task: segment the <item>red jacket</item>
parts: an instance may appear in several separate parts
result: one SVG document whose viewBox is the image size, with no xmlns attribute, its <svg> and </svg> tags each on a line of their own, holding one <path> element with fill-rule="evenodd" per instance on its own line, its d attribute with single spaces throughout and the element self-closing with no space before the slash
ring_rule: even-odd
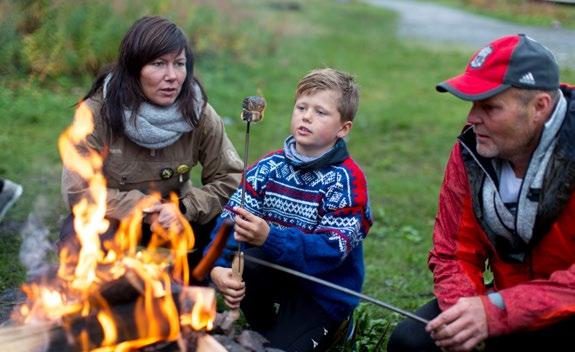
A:
<svg viewBox="0 0 575 352">
<path fill-rule="evenodd" d="M 434 290 L 441 309 L 444 310 L 454 304 L 462 297 L 481 296 L 487 317 L 489 336 L 495 336 L 523 329 L 534 329 L 551 324 L 567 316 L 575 314 L 575 196 L 572 186 L 564 199 L 561 207 L 530 248 L 525 261 L 516 263 L 506 259 L 498 252 L 479 222 L 473 208 L 472 192 L 462 153 L 463 147 L 458 142 L 454 147 L 448 162 L 439 198 L 439 205 L 434 231 L 434 246 L 429 255 L 429 266 L 433 273 L 435 285 Z M 488 299 L 483 277 L 487 264 L 494 275 L 494 290 L 501 294 L 506 308 L 500 309 Z M 567 162 L 560 167 L 575 172 L 575 155 L 567 155 Z M 571 102 L 566 118 L 575 126 L 575 104 Z M 571 146 L 566 149 L 568 154 L 575 154 Z M 568 134 L 574 141 L 573 130 L 569 129 Z"/>
</svg>

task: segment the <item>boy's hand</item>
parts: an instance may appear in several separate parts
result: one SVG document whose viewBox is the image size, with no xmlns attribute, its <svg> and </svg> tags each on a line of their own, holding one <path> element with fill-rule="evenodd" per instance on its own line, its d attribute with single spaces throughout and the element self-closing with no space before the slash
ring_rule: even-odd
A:
<svg viewBox="0 0 575 352">
<path fill-rule="evenodd" d="M 237 279 L 234 275 L 231 268 L 218 267 L 214 267 L 211 271 L 210 275 L 213 283 L 217 286 L 218 290 L 222 293 L 225 304 L 232 309 L 236 309 L 240 307 L 240 304 L 245 295 L 245 283 Z"/>
<path fill-rule="evenodd" d="M 234 212 L 236 213 L 234 231 L 235 229 L 235 239 L 240 242 L 244 242 L 256 246 L 262 246 L 269 236 L 270 228 L 266 221 L 242 208 L 238 207 L 234 207 Z"/>
</svg>

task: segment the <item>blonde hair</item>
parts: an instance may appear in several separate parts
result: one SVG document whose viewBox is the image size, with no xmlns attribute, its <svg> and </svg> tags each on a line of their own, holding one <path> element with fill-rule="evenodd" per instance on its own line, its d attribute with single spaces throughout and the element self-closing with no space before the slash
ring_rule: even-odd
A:
<svg viewBox="0 0 575 352">
<path fill-rule="evenodd" d="M 337 109 L 341 116 L 341 121 L 353 121 L 357 111 L 359 103 L 359 90 L 357 85 L 352 76 L 344 72 L 329 68 L 313 70 L 301 79 L 298 84 L 296 90 L 296 99 L 303 95 L 309 95 L 321 90 L 333 90 L 339 92 L 341 96 L 338 100 L 338 104 Z"/>
</svg>

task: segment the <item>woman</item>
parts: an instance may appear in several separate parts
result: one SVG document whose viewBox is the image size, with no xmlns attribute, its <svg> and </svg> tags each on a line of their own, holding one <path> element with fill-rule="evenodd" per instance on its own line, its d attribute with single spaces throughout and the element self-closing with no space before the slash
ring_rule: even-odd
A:
<svg viewBox="0 0 575 352">
<path fill-rule="evenodd" d="M 208 103 L 203 88 L 193 75 L 194 58 L 185 34 L 173 22 L 161 17 L 144 17 L 134 23 L 122 40 L 117 63 L 107 72 L 98 77 L 84 99 L 94 115 L 94 131 L 87 139 L 87 146 L 105 155 L 104 174 L 107 180 L 107 216 L 114 223 L 128 215 L 136 203 L 153 192 L 159 192 L 165 200 L 172 191 L 179 195 L 180 209 L 169 202 L 159 202 L 145 210 L 149 215 L 144 218 L 148 225 L 159 225 L 167 229 L 177 218 L 177 212 L 181 211 L 195 230 L 196 242 L 202 248 L 208 240 L 211 223 L 239 183 L 243 164 L 225 132 L 222 120 Z M 64 167 L 62 181 L 62 191 L 65 202 L 70 207 L 86 192 L 86 186 L 76 174 Z M 200 188 L 193 186 L 189 178 L 189 170 L 199 163 L 202 167 Z M 71 215 L 63 227 L 61 238 L 66 241 L 73 232 Z M 109 233 L 116 229 L 112 225 Z"/>
</svg>

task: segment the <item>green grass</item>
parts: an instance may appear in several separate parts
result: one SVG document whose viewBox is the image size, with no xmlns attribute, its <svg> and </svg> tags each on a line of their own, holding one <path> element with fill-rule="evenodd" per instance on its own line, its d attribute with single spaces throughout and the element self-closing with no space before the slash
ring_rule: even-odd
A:
<svg viewBox="0 0 575 352">
<path fill-rule="evenodd" d="M 0 226 L 0 291 L 15 285 L 23 280 L 23 269 L 18 265 L 19 228 L 31 212 L 43 217 L 54 238 L 58 231 L 58 222 L 64 214 L 64 207 L 60 199 L 60 161 L 57 151 L 56 142 L 58 135 L 69 122 L 74 110 L 72 106 L 78 98 L 78 90 L 38 89 L 33 82 L 13 83 L 23 79 L 19 77 L 13 77 L 14 82 L 3 80 L 0 84 L 6 88 L 0 90 L 0 104 L 3 108 L 0 120 L 0 177 L 7 178 L 24 185 L 24 194 L 10 211 Z"/>
<path fill-rule="evenodd" d="M 394 34 L 395 17 L 392 13 L 356 2 L 342 4 L 331 1 L 298 2 L 302 9 L 296 11 L 270 6 L 264 0 L 244 2 L 244 6 L 256 12 L 257 18 L 270 41 L 247 43 L 244 48 L 265 44 L 250 57 L 238 59 L 232 56 L 206 55 L 198 59 L 197 73 L 206 87 L 210 102 L 227 122 L 227 132 L 241 154 L 245 128 L 239 118 L 242 98 L 248 95 L 263 94 L 268 102 L 265 119 L 251 128 L 250 162 L 272 149 L 280 148 L 288 133 L 295 85 L 306 72 L 317 67 L 331 66 L 351 73 L 356 77 L 361 89 L 360 109 L 349 139 L 349 150 L 366 173 L 375 223 L 365 243 L 366 271 L 364 293 L 411 311 L 432 297 L 432 279 L 426 263 L 429 250 L 439 188 L 449 151 L 465 120 L 467 104 L 451 96 L 435 93 L 435 84 L 463 70 L 470 53 L 427 49 L 399 41 Z M 0 79 L 0 104 L 3 108 L 0 117 L 0 177 L 6 177 L 24 184 L 25 194 L 0 227 L 0 291 L 17 284 L 25 278 L 17 263 L 18 231 L 14 229 L 33 211 L 41 211 L 54 239 L 57 235 L 59 223 L 65 213 L 59 194 L 60 163 L 56 148 L 57 137 L 73 116 L 73 105 L 89 87 L 89 81 L 72 79 L 40 83 L 14 75 Z M 392 324 L 400 320 L 399 316 L 372 305 L 364 307 L 373 319 L 384 319 Z M 563 80 L 575 82 L 575 73 L 564 71 Z M 48 203 L 47 209 L 34 210 L 37 205 Z"/>
</svg>

